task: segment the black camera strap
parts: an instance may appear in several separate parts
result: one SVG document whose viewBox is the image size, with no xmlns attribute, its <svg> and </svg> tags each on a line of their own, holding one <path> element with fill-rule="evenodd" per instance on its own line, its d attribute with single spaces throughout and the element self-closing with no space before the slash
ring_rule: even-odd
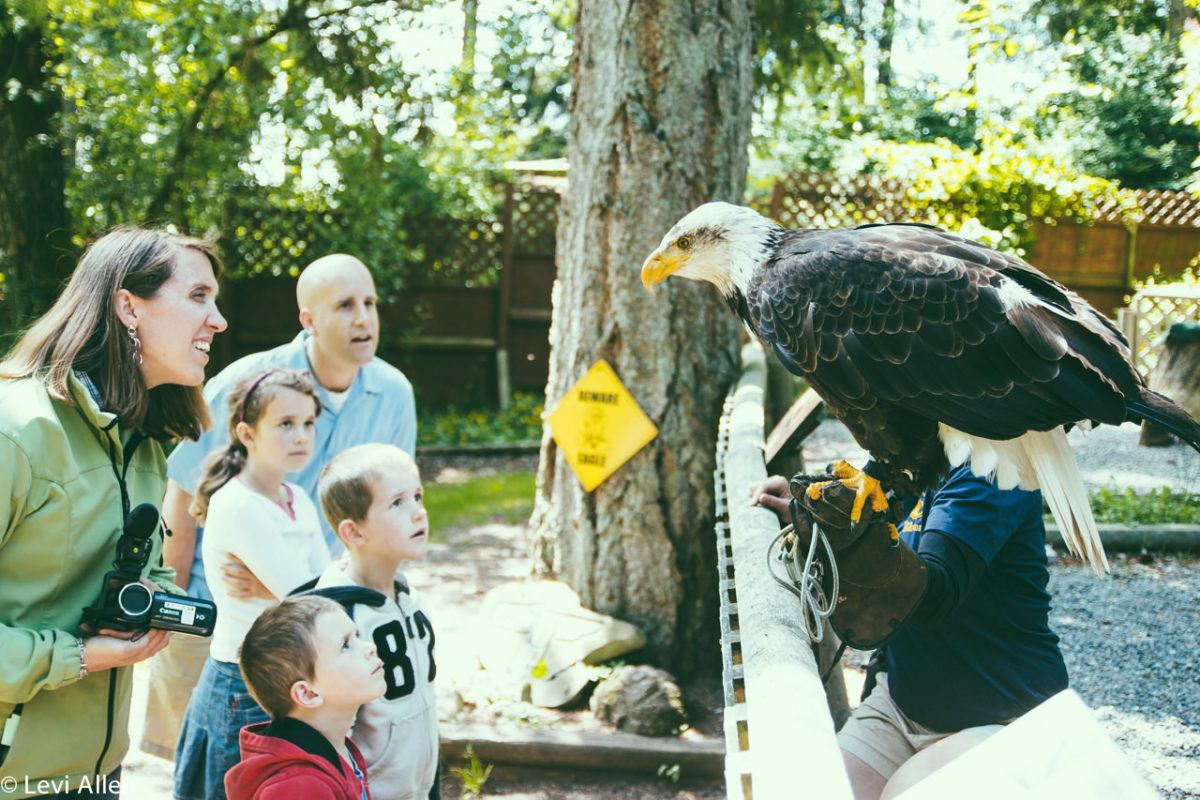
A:
<svg viewBox="0 0 1200 800">
<path fill-rule="evenodd" d="M 122 509 L 122 525 L 130 517 L 131 505 L 127 484 L 127 474 L 137 447 L 148 437 L 139 430 L 133 430 L 124 448 L 122 459 L 118 459 L 116 450 L 118 442 L 116 430 L 120 420 L 115 415 L 112 421 L 95 432 L 104 440 L 113 473 L 119 487 Z M 114 726 L 116 683 L 116 669 L 108 670 L 108 692 L 106 733 L 105 740 L 96 761 L 95 772 L 99 776 L 101 766 L 111 744 Z M 97 405 L 102 407 L 101 395 L 86 372 L 76 371 L 76 375 Z M 19 713 L 24 704 L 15 708 L 4 728 L 3 737 L 6 741 L 15 735 L 16 726 L 19 722 Z M 77 403 L 74 409 L 88 427 L 96 429 Z M 0 753 L 0 764 L 7 753 L 7 746 Z M 117 460 L 123 461 L 120 468 Z"/>
<path fill-rule="evenodd" d="M 119 422 L 115 419 L 110 425 L 105 427 L 104 431 L 107 444 L 111 467 L 119 487 L 122 506 L 122 520 L 127 519 L 131 509 L 131 502 L 127 485 L 127 474 L 137 448 L 148 437 L 139 430 L 134 430 L 124 448 L 124 456 L 120 468 L 118 462 L 115 438 L 110 430 Z"/>
<path fill-rule="evenodd" d="M 133 430 L 124 448 L 123 459 L 118 459 L 116 450 L 118 442 L 115 430 L 120 422 L 120 418 L 116 416 L 107 424 L 98 430 L 76 402 L 74 409 L 87 426 L 95 430 L 100 439 L 104 440 L 113 473 L 119 488 L 122 507 L 122 520 L 127 519 L 132 508 L 127 486 L 127 474 L 137 447 L 149 437 L 140 430 Z M 103 408 L 103 399 L 95 384 L 87 373 L 78 370 L 74 373 L 86 391 L 99 408 Z M 123 463 L 118 467 L 119 460 Z"/>
</svg>

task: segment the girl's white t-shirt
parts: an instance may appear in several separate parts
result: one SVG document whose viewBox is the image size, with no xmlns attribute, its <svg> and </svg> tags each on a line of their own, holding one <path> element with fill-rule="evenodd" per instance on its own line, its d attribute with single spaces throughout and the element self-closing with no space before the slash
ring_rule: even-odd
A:
<svg viewBox="0 0 1200 800">
<path fill-rule="evenodd" d="M 209 586 L 217 608 L 217 618 L 210 649 L 211 656 L 218 661 L 236 663 L 243 640 L 250 627 L 260 614 L 275 605 L 277 601 L 257 598 L 233 598 L 222 578 L 222 568 L 232 555 L 240 559 L 269 590 L 281 599 L 298 586 L 320 575 L 331 559 L 322 533 L 316 507 L 301 487 L 289 483 L 295 519 L 280 505 L 253 490 L 236 478 L 223 485 L 210 499 L 202 536 L 202 556 L 206 575 L 211 576 Z"/>
</svg>

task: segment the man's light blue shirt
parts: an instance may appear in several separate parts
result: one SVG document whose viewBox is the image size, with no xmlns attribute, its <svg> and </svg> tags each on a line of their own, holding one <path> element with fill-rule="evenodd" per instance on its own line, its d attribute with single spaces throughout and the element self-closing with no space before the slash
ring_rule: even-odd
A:
<svg viewBox="0 0 1200 800">
<path fill-rule="evenodd" d="M 377 357 L 360 369 L 339 412 L 333 411 L 326 391 L 314 380 L 324 408 L 316 421 L 313 455 L 304 469 L 287 475 L 285 479 L 304 488 L 318 507 L 317 484 L 323 466 L 340 452 L 356 445 L 379 442 L 395 444 L 409 453 L 414 454 L 416 433 L 415 401 L 411 382 L 398 370 Z M 228 444 L 229 391 L 245 376 L 271 368 L 293 369 L 313 373 L 304 347 L 309 334 L 301 332 L 293 341 L 270 350 L 246 356 L 230 365 L 206 383 L 203 394 L 212 411 L 213 427 L 196 441 L 183 440 L 168 457 L 168 476 L 182 488 L 193 496 L 202 478 L 203 465 L 208 455 Z M 189 594 L 210 599 L 201 557 L 202 530 L 198 530 Z M 322 530 L 333 554 L 340 553 L 343 547 L 322 514 Z"/>
</svg>

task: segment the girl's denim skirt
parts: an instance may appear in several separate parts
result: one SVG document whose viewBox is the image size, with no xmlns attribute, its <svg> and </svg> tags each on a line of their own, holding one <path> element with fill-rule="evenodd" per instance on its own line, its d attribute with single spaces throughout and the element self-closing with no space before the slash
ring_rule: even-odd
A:
<svg viewBox="0 0 1200 800">
<path fill-rule="evenodd" d="M 174 794 L 176 800 L 225 800 L 224 774 L 240 761 L 239 737 L 242 727 L 269 720 L 268 716 L 250 695 L 236 664 L 214 660 L 209 656 L 204 666 L 198 683 L 187 706 L 175 753 Z"/>
</svg>

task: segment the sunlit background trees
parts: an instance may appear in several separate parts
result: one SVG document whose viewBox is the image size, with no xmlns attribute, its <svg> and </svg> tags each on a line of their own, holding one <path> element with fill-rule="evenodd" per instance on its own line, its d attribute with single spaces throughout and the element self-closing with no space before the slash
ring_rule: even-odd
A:
<svg viewBox="0 0 1200 800">
<path fill-rule="evenodd" d="M 439 246 L 428 219 L 486 212 L 498 201 L 492 189 L 515 161 L 564 156 L 574 4 L 564 0 L 3 0 L 0 4 L 0 238 L 0 330 L 10 332 L 47 304 L 85 240 L 121 222 L 169 222 L 185 230 L 218 235 L 233 274 L 295 272 L 313 251 L 353 250 L 379 270 L 384 285 L 397 290 L 433 261 Z M 761 191 L 776 175 L 796 169 L 904 175 L 928 194 L 969 198 L 977 234 L 1009 246 L 1022 245 L 1029 208 L 1063 211 L 1115 187 L 1185 189 L 1195 180 L 1200 127 L 1200 75 L 1193 8 L 1182 0 L 757 0 L 754 32 L 756 76 L 750 191 Z M 1031 205 L 1005 203 L 1013 194 L 1042 198 Z"/>
</svg>

